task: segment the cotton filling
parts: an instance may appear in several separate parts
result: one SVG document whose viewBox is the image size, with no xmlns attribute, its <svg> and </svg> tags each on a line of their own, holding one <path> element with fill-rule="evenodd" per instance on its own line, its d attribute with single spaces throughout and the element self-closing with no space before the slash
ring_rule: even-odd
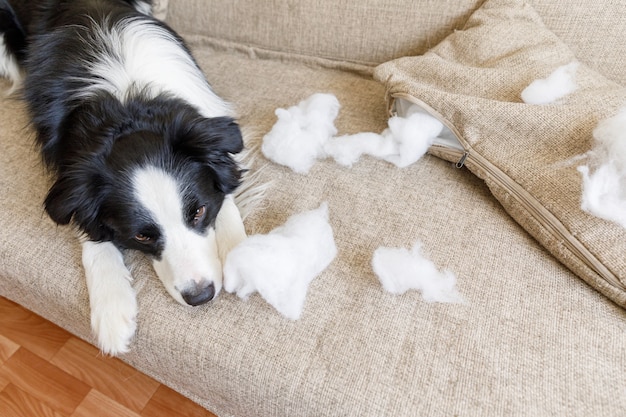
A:
<svg viewBox="0 0 626 417">
<path fill-rule="evenodd" d="M 294 215 L 283 225 L 264 235 L 258 234 L 249 237 L 238 245 L 228 254 L 224 267 L 224 288 L 227 292 L 234 293 L 244 299 L 256 291 L 280 313 L 289 319 L 296 320 L 301 316 L 308 288 L 313 279 L 328 267 L 338 253 L 329 221 L 328 206 L 325 202 L 317 209 Z"/>
<path fill-rule="evenodd" d="M 380 247 L 373 253 L 372 266 L 383 287 L 387 292 L 398 295 L 410 290 L 419 290 L 425 302 L 455 303 L 464 303 L 463 299 L 456 287 L 457 277 L 451 272 L 446 270 L 440 271 L 433 262 L 425 257 L 422 253 L 422 246 L 420 242 L 416 242 L 411 250 L 404 248 L 396 248 Z"/>
</svg>

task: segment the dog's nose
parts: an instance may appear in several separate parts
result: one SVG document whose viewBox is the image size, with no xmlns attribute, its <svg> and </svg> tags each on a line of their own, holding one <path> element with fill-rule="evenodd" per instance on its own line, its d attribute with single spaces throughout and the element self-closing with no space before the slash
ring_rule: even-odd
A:
<svg viewBox="0 0 626 417">
<path fill-rule="evenodd" d="M 199 283 L 195 283 L 193 287 L 181 292 L 182 297 L 186 303 L 192 306 L 197 306 L 205 303 L 213 299 L 215 295 L 215 288 L 214 283 L 210 282 L 203 281 Z"/>
</svg>

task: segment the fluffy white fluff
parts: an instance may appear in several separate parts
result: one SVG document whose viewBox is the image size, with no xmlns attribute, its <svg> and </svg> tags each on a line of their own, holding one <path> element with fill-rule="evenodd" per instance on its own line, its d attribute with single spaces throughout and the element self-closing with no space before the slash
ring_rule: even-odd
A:
<svg viewBox="0 0 626 417">
<path fill-rule="evenodd" d="M 443 124 L 433 117 L 427 114 L 415 112 L 405 118 L 397 116 L 390 118 L 388 122 L 389 127 L 382 135 L 388 138 L 394 145 L 394 153 L 383 158 L 401 168 L 408 166 L 412 164 L 422 157 L 433 143 L 436 137 L 442 132 Z"/>
<path fill-rule="evenodd" d="M 275 112 L 278 120 L 267 135 L 263 138 L 262 151 L 267 158 L 279 164 L 287 166 L 297 173 L 306 174 L 313 165 L 317 159 L 325 157 L 324 144 L 329 138 L 337 133 L 334 123 L 339 111 L 340 105 L 336 97 L 330 94 L 314 94 L 297 105 L 286 109 L 279 108 Z"/>
<path fill-rule="evenodd" d="M 344 166 L 351 166 L 359 160 L 361 156 L 365 154 L 374 156 L 385 157 L 392 156 L 395 152 L 395 143 L 390 138 L 382 135 L 370 132 L 363 132 L 355 134 L 329 138 L 324 147 L 325 155 L 331 155 L 336 162 Z"/>
<path fill-rule="evenodd" d="M 224 289 L 231 293 L 235 293 L 243 299 L 256 291 L 281 314 L 290 319 L 294 320 L 300 317 L 309 285 L 313 279 L 323 271 L 330 264 L 337 254 L 337 250 L 329 220 L 327 203 L 323 203 L 320 208 L 291 216 L 285 224 L 264 235 L 255 235 L 251 236 L 238 245 L 228 254 L 224 267 Z"/>
<path fill-rule="evenodd" d="M 276 109 L 278 120 L 271 130 L 263 139 L 262 151 L 267 158 L 279 164 L 287 166 L 297 173 L 306 174 L 318 159 L 331 157 L 338 163 L 345 166 L 351 166 L 364 154 L 385 160 L 399 167 L 405 167 L 415 162 L 423 156 L 443 129 L 443 124 L 430 115 L 410 110 L 407 117 L 393 116 L 389 121 L 389 127 L 381 134 L 366 132 L 336 137 L 337 130 L 334 125 L 340 106 L 335 96 L 330 94 L 316 94 L 288 109 Z"/>
<path fill-rule="evenodd" d="M 626 228 L 626 107 L 616 115 L 600 122 L 594 131 L 595 144 L 590 154 L 589 165 L 585 165 L 578 168 L 583 177 L 582 201 L 581 205 L 582 209 L 600 218 L 615 222 Z"/>
<path fill-rule="evenodd" d="M 411 250 L 404 248 L 392 248 L 382 247 L 377 249 L 374 253 L 372 261 L 372 266 L 384 289 L 393 294 L 402 294 L 407 291 L 413 289 L 420 291 L 424 300 L 428 302 L 457 303 L 464 303 L 463 299 L 456 287 L 456 276 L 450 271 L 439 271 L 433 262 L 422 255 L 421 242 L 416 242 Z"/>
<path fill-rule="evenodd" d="M 575 79 L 576 73 L 579 66 L 579 62 L 574 62 L 560 67 L 553 71 L 546 79 L 539 79 L 534 81 L 522 91 L 521 96 L 522 100 L 528 104 L 537 104 L 542 105 L 552 103 L 572 93 L 578 88 Z"/>
</svg>

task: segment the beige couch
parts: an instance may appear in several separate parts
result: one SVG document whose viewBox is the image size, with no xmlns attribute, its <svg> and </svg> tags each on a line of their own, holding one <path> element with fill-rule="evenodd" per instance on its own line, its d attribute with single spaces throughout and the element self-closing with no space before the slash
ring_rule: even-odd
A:
<svg viewBox="0 0 626 417">
<path fill-rule="evenodd" d="M 349 169 L 328 160 L 318 162 L 307 175 L 296 174 L 257 155 L 254 171 L 260 169 L 261 181 L 271 183 L 262 202 L 245 220 L 248 233 L 265 233 L 284 222 L 290 215 L 328 203 L 339 253 L 331 266 L 312 282 L 300 320 L 286 320 L 256 294 L 244 301 L 225 293 L 209 305 L 185 309 L 171 299 L 153 273 L 149 261 L 134 252 L 126 255 L 134 276 L 139 306 L 138 330 L 129 353 L 121 358 L 221 416 L 514 416 L 626 416 L 626 314 L 611 291 L 598 291 L 559 261 L 508 214 L 483 181 L 472 174 L 430 154 L 404 170 L 367 156 Z M 423 54 L 463 26 L 483 1 L 337 1 L 169 0 L 166 20 L 187 39 L 216 91 L 235 104 L 252 150 L 275 122 L 275 108 L 291 106 L 315 92 L 335 93 L 342 105 L 337 125 L 340 134 L 384 130 L 388 116 L 385 86 L 371 77 L 377 65 L 400 57 Z M 0 125 L 0 293 L 91 342 L 89 307 L 77 241 L 71 228 L 54 226 L 40 206 L 49 184 L 34 148 L 22 102 L 3 98 Z M 547 26 L 583 63 L 616 83 L 626 83 L 626 25 L 623 2 L 611 0 L 561 2 L 534 0 L 529 2 Z M 370 265 L 373 251 L 380 246 L 407 247 L 419 239 L 430 258 L 440 267 L 454 271 L 466 304 L 425 303 L 416 290 L 397 297 L 383 291 Z M 622 236 L 619 231 L 605 237 L 609 244 Z M 617 275 L 624 277 L 623 265 L 617 265 Z"/>
</svg>

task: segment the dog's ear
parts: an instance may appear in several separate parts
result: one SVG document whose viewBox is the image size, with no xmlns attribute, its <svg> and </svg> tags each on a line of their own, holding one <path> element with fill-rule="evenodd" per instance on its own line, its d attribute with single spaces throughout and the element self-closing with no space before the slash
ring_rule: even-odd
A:
<svg viewBox="0 0 626 417">
<path fill-rule="evenodd" d="M 71 173 L 61 173 L 49 191 L 44 202 L 44 207 L 50 218 L 58 224 L 65 225 L 73 221 L 83 231 L 95 239 L 99 239 L 100 229 L 99 215 L 100 207 L 106 188 L 103 177 L 99 173 L 93 172 L 73 172 Z"/>
<path fill-rule="evenodd" d="M 218 117 L 214 118 L 204 118 L 198 119 L 185 128 L 183 132 L 175 137 L 174 150 L 204 164 L 215 173 L 216 180 L 215 187 L 227 195 L 232 192 L 240 185 L 241 171 L 233 156 L 242 151 L 244 146 L 241 132 L 237 123 L 231 117 Z"/>
</svg>

